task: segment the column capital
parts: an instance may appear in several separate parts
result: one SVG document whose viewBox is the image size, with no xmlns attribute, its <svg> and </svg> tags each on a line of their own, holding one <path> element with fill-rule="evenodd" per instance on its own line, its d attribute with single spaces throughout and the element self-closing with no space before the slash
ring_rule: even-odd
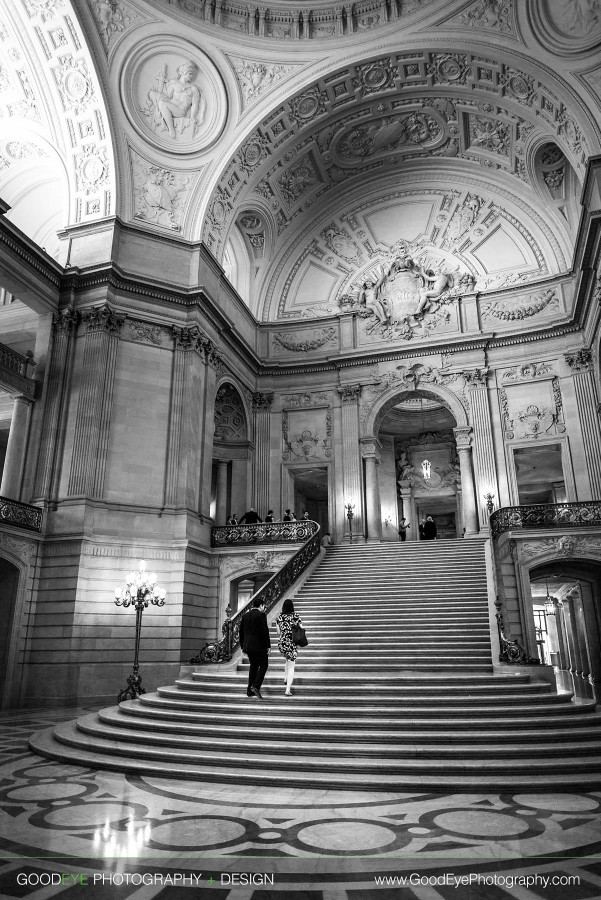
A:
<svg viewBox="0 0 601 900">
<path fill-rule="evenodd" d="M 337 390 L 340 395 L 342 403 L 349 403 L 358 402 L 360 398 L 362 387 L 358 384 L 353 385 L 346 385 L 338 386 Z"/>
<path fill-rule="evenodd" d="M 252 403 L 253 409 L 258 410 L 262 409 L 267 410 L 271 407 L 274 397 L 274 392 L 256 392 L 252 394 Z"/>
<path fill-rule="evenodd" d="M 361 455 L 363 459 L 367 459 L 374 458 L 378 464 L 380 461 L 381 444 L 377 438 L 373 436 L 369 436 L 360 438 Z"/>
<path fill-rule="evenodd" d="M 52 328 L 55 334 L 69 334 L 76 326 L 80 317 L 78 311 L 71 308 L 67 308 L 54 313 L 52 319 Z"/>
<path fill-rule="evenodd" d="M 180 327 L 173 325 L 172 331 L 174 342 L 174 348 L 177 350 L 202 352 L 210 342 L 207 336 L 197 325 Z"/>
<path fill-rule="evenodd" d="M 463 450 L 467 450 L 471 448 L 472 438 L 472 426 L 459 426 L 452 429 L 455 436 L 456 443 L 458 451 Z"/>
<path fill-rule="evenodd" d="M 461 374 L 467 384 L 474 388 L 482 388 L 487 386 L 488 372 L 490 371 L 486 368 L 482 369 L 464 370 Z"/>
<path fill-rule="evenodd" d="M 564 354 L 564 358 L 570 370 L 574 373 L 589 371 L 592 365 L 593 357 L 591 349 L 584 348 L 571 353 Z"/>
<path fill-rule="evenodd" d="M 103 332 L 118 338 L 126 317 L 116 313 L 107 303 L 102 306 L 99 306 L 83 311 L 81 315 L 82 321 L 87 325 L 87 333 L 99 333 Z"/>
</svg>

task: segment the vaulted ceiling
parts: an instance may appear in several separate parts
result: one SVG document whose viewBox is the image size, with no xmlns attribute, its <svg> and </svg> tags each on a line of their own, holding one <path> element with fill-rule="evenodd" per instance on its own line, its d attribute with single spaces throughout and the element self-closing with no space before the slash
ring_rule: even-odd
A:
<svg viewBox="0 0 601 900">
<path fill-rule="evenodd" d="M 601 64 L 601 4 L 566 0 L 391 0 L 342 8 L 324 2 L 280 3 L 263 12 L 244 2 L 212 6 L 197 0 L 7 0 L 0 12 L 0 109 L 4 126 L 0 146 L 0 196 L 12 205 L 12 217 L 26 232 L 60 259 L 59 229 L 89 223 L 113 214 L 176 239 L 205 241 L 259 319 L 317 318 L 338 311 L 340 298 L 356 297 L 366 278 L 377 278 L 398 254 L 408 254 L 424 267 L 458 278 L 469 276 L 476 290 L 485 291 L 535 281 L 570 269 L 578 216 L 579 190 L 587 158 L 600 151 Z"/>
</svg>

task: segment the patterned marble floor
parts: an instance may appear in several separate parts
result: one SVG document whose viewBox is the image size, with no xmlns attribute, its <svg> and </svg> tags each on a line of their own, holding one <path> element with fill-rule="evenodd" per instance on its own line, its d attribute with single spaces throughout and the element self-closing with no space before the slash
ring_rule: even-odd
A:
<svg viewBox="0 0 601 900">
<path fill-rule="evenodd" d="M 187 900 L 207 898 L 230 900 L 461 900 L 476 898 L 531 900 L 596 900 L 601 899 L 601 793 L 537 794 L 535 783 L 531 791 L 498 795 L 412 793 L 376 794 L 317 790 L 247 788 L 125 775 L 54 763 L 30 753 L 27 743 L 28 734 L 84 712 L 73 710 L 8 711 L 0 715 L 0 897 L 68 900 L 116 898 Z"/>
</svg>

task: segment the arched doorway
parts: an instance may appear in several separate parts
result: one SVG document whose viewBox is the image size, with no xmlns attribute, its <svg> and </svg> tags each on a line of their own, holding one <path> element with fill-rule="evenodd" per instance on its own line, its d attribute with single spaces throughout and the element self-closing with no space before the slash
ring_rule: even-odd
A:
<svg viewBox="0 0 601 900">
<path fill-rule="evenodd" d="M 582 690 L 579 681 L 591 687 L 591 693 L 597 700 L 601 700 L 601 563 L 592 560 L 566 559 L 555 559 L 535 567 L 530 572 L 530 583 L 533 613 L 539 659 L 556 667 L 561 682 L 570 689 Z"/>
<path fill-rule="evenodd" d="M 383 538 L 388 540 L 387 515 L 391 516 L 391 500 L 395 494 L 397 522 L 403 516 L 409 523 L 407 540 L 419 540 L 419 526 L 429 514 L 435 520 L 439 538 L 454 538 L 463 534 L 460 469 L 454 432 L 457 423 L 449 409 L 439 400 L 418 391 L 416 396 L 406 397 L 386 412 L 380 422 L 378 438 L 382 448 L 382 460 L 380 468 L 380 499 L 384 523 Z M 394 488 L 390 481 L 390 457 L 394 458 Z"/>
<path fill-rule="evenodd" d="M 368 540 L 397 539 L 398 525 L 401 515 L 410 521 L 409 539 L 419 539 L 419 521 L 429 515 L 436 516 L 441 537 L 471 537 L 479 533 L 471 444 L 472 429 L 468 421 L 465 407 L 453 391 L 438 382 L 435 371 L 424 365 L 418 364 L 402 372 L 407 388 L 392 387 L 372 406 L 365 418 L 363 448 Z"/>
</svg>

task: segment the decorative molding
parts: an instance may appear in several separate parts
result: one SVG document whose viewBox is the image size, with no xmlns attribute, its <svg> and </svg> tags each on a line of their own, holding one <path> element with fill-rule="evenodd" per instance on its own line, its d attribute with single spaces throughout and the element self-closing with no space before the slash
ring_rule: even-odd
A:
<svg viewBox="0 0 601 900">
<path fill-rule="evenodd" d="M 184 549 L 180 550 L 166 550 L 144 547 L 139 547 L 127 548 L 122 546 L 118 546 L 97 544 L 84 540 L 81 544 L 81 553 L 85 556 L 94 556 L 129 559 L 153 559 L 162 560 L 181 561 L 186 558 L 186 552 Z"/>
<path fill-rule="evenodd" d="M 128 337 L 132 340 L 136 342 L 151 344 L 155 346 L 160 346 L 166 333 L 164 328 L 160 326 L 141 321 L 133 320 L 128 320 Z"/>
<path fill-rule="evenodd" d="M 529 303 L 525 303 L 520 306 L 513 306 L 511 301 L 495 301 L 483 304 L 481 310 L 483 319 L 489 319 L 494 318 L 509 322 L 522 320 L 534 316 L 546 308 L 551 307 L 547 312 L 556 311 L 559 307 L 559 298 L 555 288 L 550 288 L 531 298 Z"/>
<path fill-rule="evenodd" d="M 333 327 L 323 328 L 316 338 L 309 340 L 296 340 L 293 333 L 277 333 L 273 335 L 273 342 L 292 352 L 309 352 L 320 348 L 326 344 L 336 339 L 336 329 Z"/>
<path fill-rule="evenodd" d="M 120 0 L 88 0 L 104 47 L 107 52 L 118 38 L 122 34 L 128 29 L 132 22 L 139 18 L 133 7 Z"/>
<path fill-rule="evenodd" d="M 190 194 L 193 175 L 179 173 L 145 160 L 130 148 L 130 154 L 132 169 L 134 218 L 155 226 L 173 231 L 180 231 L 186 203 Z"/>
<path fill-rule="evenodd" d="M 579 373 L 591 370 L 593 362 L 593 355 L 591 350 L 583 348 L 575 352 L 564 354 L 564 358 L 572 373 Z"/>
<path fill-rule="evenodd" d="M 313 392 L 311 393 L 305 393 L 287 394 L 282 397 L 282 404 L 286 407 L 305 407 L 322 406 L 330 403 L 330 392 L 324 393 L 325 392 L 317 393 Z"/>
<path fill-rule="evenodd" d="M 512 382 L 530 380 L 547 376 L 554 373 L 554 367 L 552 363 L 548 362 L 543 362 L 539 363 L 533 362 L 514 367 L 503 372 L 501 376 L 501 381 Z"/>
<path fill-rule="evenodd" d="M 570 535 L 564 535 L 560 537 L 531 542 L 519 542 L 523 557 L 531 558 L 551 553 L 555 556 L 564 558 L 578 556 L 601 555 L 601 537 L 581 537 Z"/>
<path fill-rule="evenodd" d="M 274 399 L 274 392 L 256 392 L 252 394 L 252 405 L 254 410 L 258 411 L 262 410 L 269 411 Z"/>
<path fill-rule="evenodd" d="M 0 552 L 4 551 L 9 553 L 28 566 L 34 562 L 37 552 L 38 544 L 32 541 L 20 540 L 12 536 L 5 533 L 0 533 Z"/>
<path fill-rule="evenodd" d="M 266 92 L 272 90 L 276 83 L 297 67 L 290 65 L 267 63 L 241 58 L 229 57 L 239 82 L 245 107 L 249 105 Z"/>
<path fill-rule="evenodd" d="M 362 387 L 359 383 L 354 385 L 344 385 L 338 386 L 337 390 L 340 395 L 342 404 L 354 404 L 360 401 L 362 391 Z"/>
</svg>

